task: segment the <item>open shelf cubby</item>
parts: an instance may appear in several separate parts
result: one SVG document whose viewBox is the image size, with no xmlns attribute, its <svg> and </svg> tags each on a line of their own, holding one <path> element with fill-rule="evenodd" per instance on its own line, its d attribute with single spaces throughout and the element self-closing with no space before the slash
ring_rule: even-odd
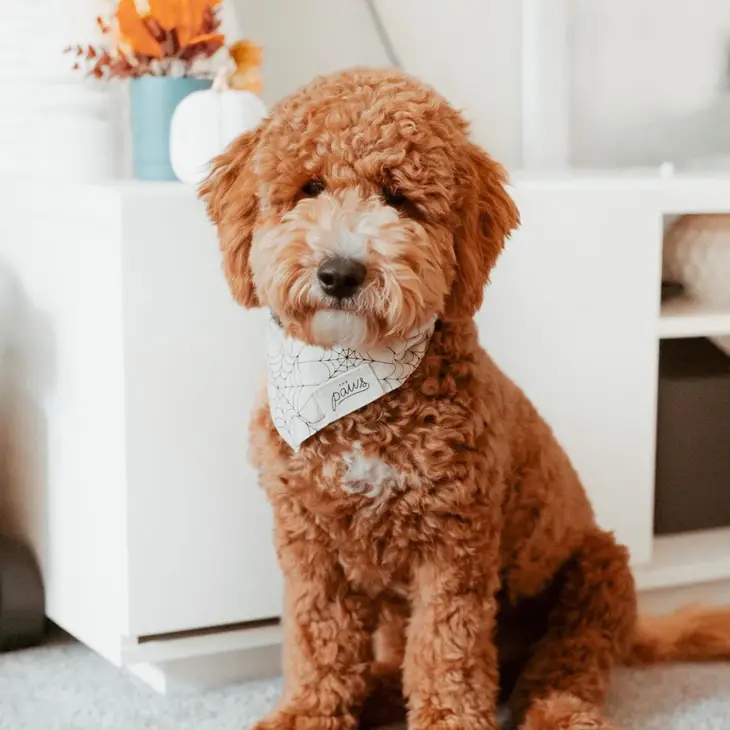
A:
<svg viewBox="0 0 730 730">
<path fill-rule="evenodd" d="M 726 580 L 730 572 L 730 527 L 724 528 L 655 537 L 652 563 L 635 569 L 638 587 L 642 590 L 655 590 L 690 584 Z"/>
<path fill-rule="evenodd" d="M 645 590 L 656 590 L 683 585 L 700 584 L 726 580 L 730 574 L 730 346 L 730 306 L 711 305 L 683 294 L 662 302 L 658 326 L 659 348 L 659 368 L 657 410 L 654 536 L 652 562 L 636 571 L 639 587 Z"/>
<path fill-rule="evenodd" d="M 686 296 L 682 296 L 676 299 L 670 300 L 662 305 L 658 332 L 661 339 L 721 336 L 730 336 L 730 307 L 719 307 L 698 302 Z"/>
</svg>

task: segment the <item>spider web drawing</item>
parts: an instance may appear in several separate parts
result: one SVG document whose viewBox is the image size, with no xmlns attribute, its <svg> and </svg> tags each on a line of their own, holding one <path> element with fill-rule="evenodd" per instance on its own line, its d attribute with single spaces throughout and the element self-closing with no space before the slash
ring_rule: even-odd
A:
<svg viewBox="0 0 730 730">
<path fill-rule="evenodd" d="M 336 346 L 330 349 L 312 346 L 287 336 L 276 319 L 272 317 L 269 327 L 267 342 L 267 356 L 269 376 L 268 389 L 270 410 L 275 427 L 290 445 L 298 445 L 329 423 L 325 414 L 319 407 L 314 396 L 319 387 L 365 364 L 370 366 L 385 392 L 390 392 L 403 384 L 419 365 L 427 349 L 433 329 L 433 324 L 415 333 L 395 346 L 369 351 L 360 351 L 345 347 Z"/>
</svg>

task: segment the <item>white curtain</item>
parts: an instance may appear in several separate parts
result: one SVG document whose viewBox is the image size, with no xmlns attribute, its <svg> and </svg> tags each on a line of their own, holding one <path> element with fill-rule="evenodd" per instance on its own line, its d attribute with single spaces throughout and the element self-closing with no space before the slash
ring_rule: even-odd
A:
<svg viewBox="0 0 730 730">
<path fill-rule="evenodd" d="M 113 4 L 108 0 L 0 0 L 0 168 L 4 176 L 31 178 L 98 179 L 110 174 L 118 144 L 114 121 L 114 92 L 108 87 L 85 80 L 82 75 L 71 70 L 74 61 L 71 56 L 62 54 L 65 46 L 77 43 L 94 43 L 99 41 L 95 17 L 107 12 Z"/>
<path fill-rule="evenodd" d="M 31 3 L 24 0 L 4 0 L 0 5 L 0 170 L 6 179 L 14 178 L 22 171 L 24 162 L 31 152 L 31 140 L 28 130 L 29 111 L 31 104 L 31 96 L 39 62 L 34 52 L 38 38 L 38 19 L 46 0 L 35 0 Z"/>
</svg>

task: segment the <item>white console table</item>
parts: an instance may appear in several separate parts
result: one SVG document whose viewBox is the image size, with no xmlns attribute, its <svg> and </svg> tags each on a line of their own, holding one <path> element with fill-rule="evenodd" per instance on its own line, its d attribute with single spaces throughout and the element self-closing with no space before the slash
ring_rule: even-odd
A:
<svg viewBox="0 0 730 730">
<path fill-rule="evenodd" d="M 123 183 L 116 185 L 34 186 L 12 194 L 0 246 L 2 262 L 17 283 L 18 326 L 13 345 L 14 372 L 8 377 L 5 420 L 11 428 L 8 444 L 16 530 L 29 537 L 38 554 L 46 583 L 48 617 L 116 664 L 131 666 L 160 689 L 170 689 L 170 681 L 196 681 L 195 663 L 206 683 L 278 671 L 277 651 L 264 652 L 278 643 L 281 584 L 272 544 L 270 511 L 247 459 L 247 422 L 261 371 L 265 313 L 247 313 L 232 301 L 223 276 L 215 233 L 193 191 L 178 184 Z"/>
<path fill-rule="evenodd" d="M 653 530 L 659 343 L 662 338 L 709 336 L 727 349 L 730 337 L 730 313 L 684 300 L 661 306 L 661 262 L 665 220 L 680 213 L 730 213 L 730 174 L 680 175 L 665 178 L 656 171 L 629 172 L 541 175 L 515 174 L 513 194 L 521 210 L 523 224 L 497 264 L 479 319 L 483 343 L 503 368 L 522 386 L 552 426 L 572 458 L 590 494 L 600 522 L 630 547 L 643 607 L 662 610 L 689 600 L 711 600 L 730 603 L 730 528 L 655 538 Z"/>
<path fill-rule="evenodd" d="M 0 262 L 16 280 L 17 324 L 3 402 L 10 503 L 15 505 L 14 530 L 30 539 L 39 556 L 47 586 L 48 617 L 116 664 L 127 666 L 162 691 L 190 685 L 201 686 L 277 672 L 281 584 L 272 546 L 270 513 L 246 459 L 247 423 L 261 368 L 264 313 L 240 310 L 231 300 L 222 274 L 215 235 L 192 191 L 176 184 L 36 186 L 12 190 L 0 220 Z M 652 529 L 658 338 L 683 334 L 730 334 L 730 312 L 706 312 L 688 303 L 681 309 L 660 311 L 662 219 L 668 213 L 730 211 L 730 177 L 663 180 L 655 175 L 624 176 L 516 177 L 513 193 L 522 210 L 523 226 L 508 245 L 478 319 L 484 343 L 548 418 L 581 472 L 602 522 L 631 547 L 643 601 L 652 607 L 705 594 L 730 601 L 730 530 L 655 540 Z"/>
</svg>

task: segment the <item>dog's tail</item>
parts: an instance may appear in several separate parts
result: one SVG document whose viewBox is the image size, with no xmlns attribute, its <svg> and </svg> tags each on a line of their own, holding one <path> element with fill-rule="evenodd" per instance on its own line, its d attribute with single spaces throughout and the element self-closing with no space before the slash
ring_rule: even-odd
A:
<svg viewBox="0 0 730 730">
<path fill-rule="evenodd" d="M 707 607 L 691 605 L 665 616 L 640 616 L 638 621 L 633 643 L 624 663 L 633 666 L 638 666 L 669 662 L 685 662 L 730 659 L 730 607 Z"/>
</svg>

